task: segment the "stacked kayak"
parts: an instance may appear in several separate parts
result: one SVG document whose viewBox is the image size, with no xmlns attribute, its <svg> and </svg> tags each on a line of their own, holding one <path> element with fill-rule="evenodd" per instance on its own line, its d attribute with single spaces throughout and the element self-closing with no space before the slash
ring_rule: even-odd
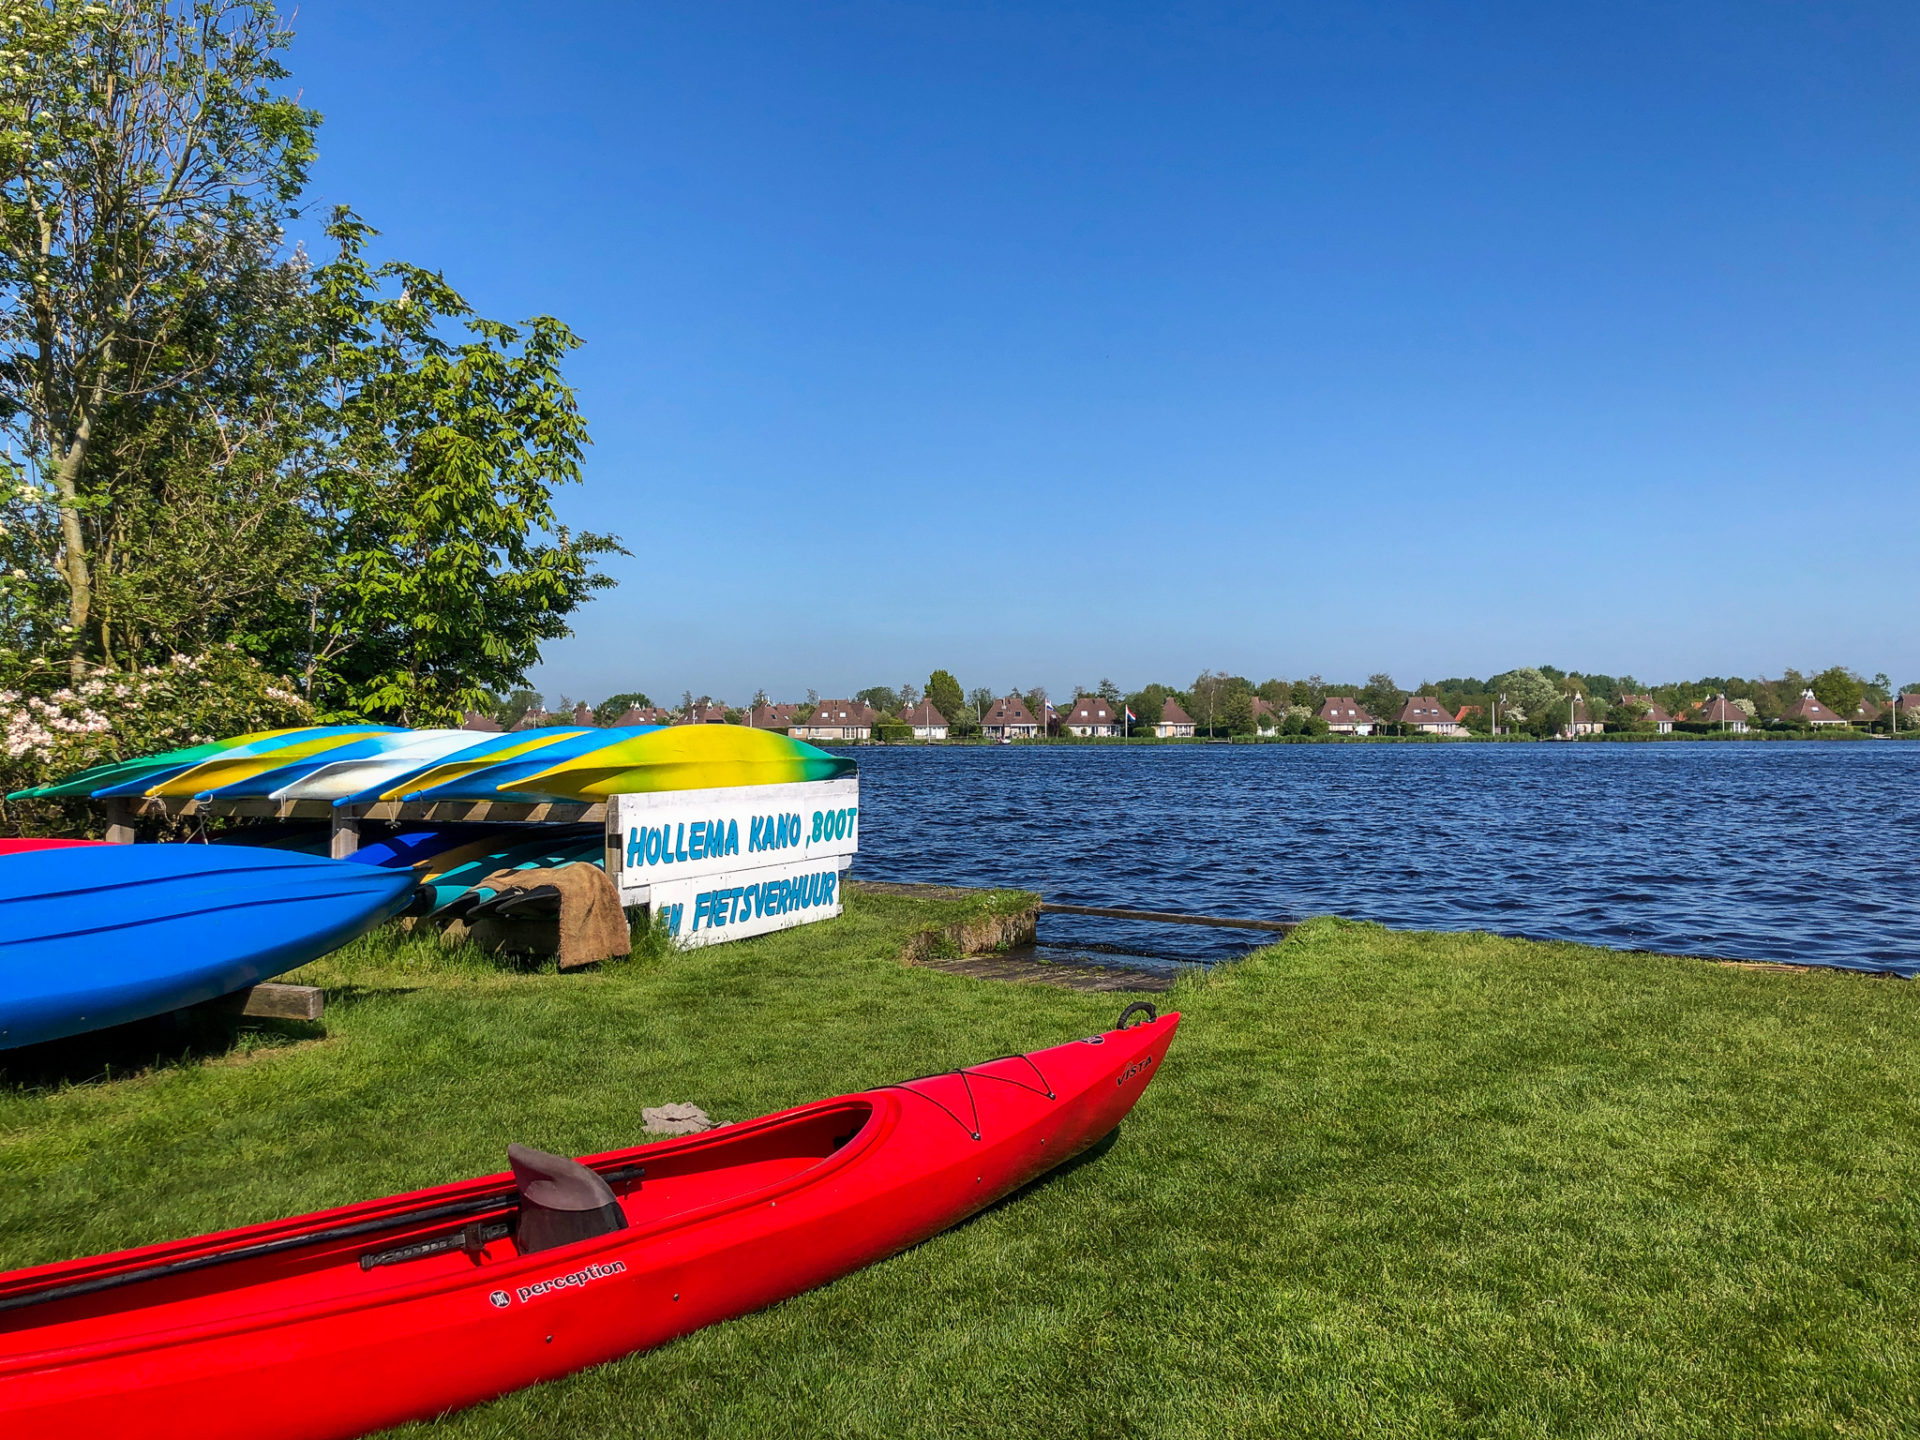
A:
<svg viewBox="0 0 1920 1440">
<path fill-rule="evenodd" d="M 313 726 L 255 733 L 144 758 L 95 766 L 56 782 L 15 792 L 8 799 L 111 798 L 157 795 L 165 787 L 190 775 L 232 778 L 254 767 L 259 771 L 334 748 L 350 745 L 370 735 L 408 733 L 389 726 Z M 186 789 L 188 796 L 200 793 L 200 786 Z"/>
<path fill-rule="evenodd" d="M 211 802 L 251 799 L 324 801 L 338 806 L 381 802 L 503 801 L 523 803 L 595 802 L 613 794 L 824 780 L 856 773 L 855 763 L 788 737 L 747 727 L 710 725 L 543 729 L 502 734 L 364 726 L 306 727 L 251 735 L 136 760 L 98 766 L 50 784 L 16 792 L 9 799 L 132 798 Z"/>
<path fill-rule="evenodd" d="M 9 856 L 0 866 L 0 1050 L 35 1043 L 160 1014 L 250 986 L 321 956 L 402 910 L 417 888 L 414 873 L 295 853 L 238 846 L 166 845 L 100 845 L 46 849 Z"/>
<path fill-rule="evenodd" d="M 710 1132 L 570 1160 L 512 1146 L 508 1173 L 205 1236 L 0 1275 L 0 1421 L 9 1440 L 110 1436 L 335 1440 L 438 1414 L 664 1342 L 818 1286 L 921 1241 L 1002 1198 L 1101 1139 L 1125 1117 L 1161 1066 L 1180 1019 L 1170 1015 L 1079 1041 L 825 1101 Z"/>
</svg>

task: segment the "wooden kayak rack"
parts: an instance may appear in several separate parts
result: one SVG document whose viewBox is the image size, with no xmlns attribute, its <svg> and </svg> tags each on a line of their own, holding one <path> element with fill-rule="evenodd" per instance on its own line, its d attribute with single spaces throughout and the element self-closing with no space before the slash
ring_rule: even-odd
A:
<svg viewBox="0 0 1920 1440">
<path fill-rule="evenodd" d="M 210 816 L 280 820 L 326 820 L 331 824 L 330 855 L 343 859 L 361 846 L 360 828 L 364 822 L 505 823 L 605 823 L 608 807 L 602 802 L 513 803 L 494 801 L 382 802 L 342 807 L 325 800 L 273 800 L 261 798 L 199 800 L 151 797 L 118 797 L 106 799 L 106 840 L 110 843 L 133 843 L 141 819 Z"/>
</svg>

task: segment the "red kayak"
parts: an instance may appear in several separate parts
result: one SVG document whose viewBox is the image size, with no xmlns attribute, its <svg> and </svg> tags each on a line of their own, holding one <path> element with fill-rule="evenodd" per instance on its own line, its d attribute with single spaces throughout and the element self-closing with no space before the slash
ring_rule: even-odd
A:
<svg viewBox="0 0 1920 1440">
<path fill-rule="evenodd" d="M 26 853 L 46 849 L 99 845 L 107 842 L 81 839 L 32 838 L 28 839 L 0 839 L 0 855 Z"/>
<path fill-rule="evenodd" d="M 1022 1186 L 1107 1135 L 1128 1112 L 1160 1066 L 1180 1019 L 1175 1013 L 1068 1044 L 813 1104 L 714 1131 L 572 1160 L 512 1146 L 512 1172 L 192 1239 L 0 1275 L 0 1433 L 12 1440 L 120 1435 L 144 1437 L 346 1437 L 438 1414 L 655 1345 L 815 1287 L 928 1238 Z"/>
</svg>

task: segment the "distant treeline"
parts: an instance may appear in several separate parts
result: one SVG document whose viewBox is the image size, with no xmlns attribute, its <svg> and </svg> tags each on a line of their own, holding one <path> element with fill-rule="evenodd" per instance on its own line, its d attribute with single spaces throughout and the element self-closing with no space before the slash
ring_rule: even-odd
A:
<svg viewBox="0 0 1920 1440">
<path fill-rule="evenodd" d="M 1169 699 L 1194 721 L 1197 736 L 1325 733 L 1328 727 L 1316 714 L 1329 696 L 1351 697 L 1380 723 L 1378 733 L 1397 734 L 1395 718 L 1413 695 L 1433 696 L 1471 732 L 1490 733 L 1497 717 L 1502 732 L 1551 735 L 1570 723 L 1577 700 L 1584 703 L 1587 717 L 1613 731 L 1651 730 L 1648 701 L 1684 727 L 1703 704 L 1722 694 L 1757 725 L 1772 726 L 1807 690 L 1841 718 L 1854 718 L 1863 701 L 1882 711 L 1897 692 L 1885 673 L 1868 679 L 1840 665 L 1809 674 L 1789 668 L 1775 679 L 1709 676 L 1693 680 L 1644 683 L 1631 676 L 1585 673 L 1544 665 L 1518 668 L 1486 677 L 1451 677 L 1404 689 L 1387 673 L 1374 673 L 1362 683 L 1329 681 L 1322 677 L 1253 679 L 1206 669 L 1185 686 L 1153 683 L 1127 693 L 1108 678 L 1088 686 L 965 689 L 949 670 L 935 670 L 925 685 L 871 686 L 851 696 L 891 719 L 925 698 L 944 716 L 956 737 L 978 732 L 981 718 L 999 698 L 1016 694 L 1039 717 L 1049 702 L 1063 715 L 1080 695 L 1098 696 L 1133 713 L 1131 733 L 1150 733 Z M 732 723 L 745 723 L 752 708 L 770 702 L 764 689 L 735 707 L 713 697 L 685 692 L 670 714 L 721 709 Z M 545 707 L 539 692 L 518 689 L 496 703 L 493 717 L 508 728 Z M 629 690 L 587 706 L 596 724 L 609 724 L 629 709 L 654 707 L 646 694 Z M 545 723 L 569 724 L 578 711 L 575 700 L 561 696 Z M 821 697 L 810 691 L 793 718 L 805 720 Z M 1900 693 L 1920 692 L 1917 682 L 1900 686 Z"/>
</svg>

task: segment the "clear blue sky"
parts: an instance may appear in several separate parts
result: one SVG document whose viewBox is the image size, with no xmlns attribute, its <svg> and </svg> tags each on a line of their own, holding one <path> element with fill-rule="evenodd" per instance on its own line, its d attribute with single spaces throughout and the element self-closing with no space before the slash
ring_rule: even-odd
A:
<svg viewBox="0 0 1920 1440">
<path fill-rule="evenodd" d="M 1652 679 L 1840 663 L 1920 680 L 1920 212 L 1920 6 L 1739 3 L 1546 5 L 528 4 L 304 0 L 292 62 L 307 101 L 325 113 L 316 197 L 357 207 L 398 256 L 440 268 L 488 315 L 558 314 L 587 339 L 572 372 L 597 443 L 567 517 L 620 535 L 634 553 L 536 675 L 550 699 L 613 692 L 828 695 L 953 669 L 965 685 L 1185 682 L 1204 666 L 1264 676 L 1441 678 L 1541 662 Z"/>
</svg>

